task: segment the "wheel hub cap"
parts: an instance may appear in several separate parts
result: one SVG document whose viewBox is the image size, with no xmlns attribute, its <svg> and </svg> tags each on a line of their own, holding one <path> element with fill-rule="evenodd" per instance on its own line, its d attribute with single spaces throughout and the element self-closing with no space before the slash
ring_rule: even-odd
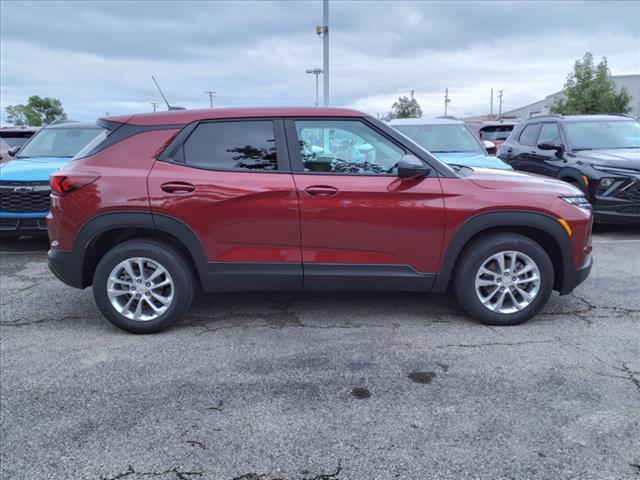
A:
<svg viewBox="0 0 640 480">
<path fill-rule="evenodd" d="M 170 273 L 159 262 L 143 257 L 136 257 L 122 261 L 111 271 L 107 283 L 107 293 L 110 302 L 117 312 L 129 319 L 139 321 L 147 321 L 154 320 L 166 312 L 171 305 L 174 297 L 174 285 Z"/>
<path fill-rule="evenodd" d="M 538 294 L 540 287 L 540 272 L 536 263 L 524 253 L 515 251 L 503 251 L 493 255 L 483 262 L 475 275 L 475 287 L 476 295 L 484 306 L 490 310 L 504 314 L 514 313 L 528 307 Z"/>
</svg>

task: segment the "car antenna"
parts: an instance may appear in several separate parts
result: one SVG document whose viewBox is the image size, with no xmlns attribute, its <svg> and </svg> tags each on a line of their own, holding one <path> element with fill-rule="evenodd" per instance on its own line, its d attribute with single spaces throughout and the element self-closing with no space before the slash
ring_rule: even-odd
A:
<svg viewBox="0 0 640 480">
<path fill-rule="evenodd" d="M 152 78 L 161 95 L 167 106 L 169 111 L 176 110 L 185 110 L 185 108 L 184 107 L 176 106 L 171 106 L 167 100 L 164 94 L 154 76 L 152 74 Z"/>
</svg>

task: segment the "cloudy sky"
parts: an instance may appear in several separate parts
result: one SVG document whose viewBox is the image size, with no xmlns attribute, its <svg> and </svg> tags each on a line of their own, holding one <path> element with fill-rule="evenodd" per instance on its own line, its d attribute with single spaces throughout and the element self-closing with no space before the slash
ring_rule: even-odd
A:
<svg viewBox="0 0 640 480">
<path fill-rule="evenodd" d="M 215 106 L 286 105 L 313 105 L 315 91 L 313 75 L 305 74 L 305 69 L 322 66 L 322 43 L 314 28 L 322 23 L 322 1 L 198 2 L 149 1 L 135 2 L 42 1 L 33 3 L 2 0 L 0 4 L 0 96 L 3 120 L 5 106 L 25 102 L 33 94 L 59 98 L 71 119 L 93 120 L 100 115 L 150 111 L 150 102 L 161 100 L 150 77 L 155 74 L 171 103 L 191 108 L 209 106 L 204 90 L 216 90 Z M 331 82 L 332 105 L 353 107 L 374 114 L 388 111 L 393 100 L 413 89 L 426 115 L 442 115 L 444 88 L 449 88 L 451 113 L 462 116 L 488 113 L 491 88 L 504 90 L 504 111 L 518 107 L 560 90 L 574 61 L 590 50 L 596 58 L 607 56 L 613 74 L 640 73 L 640 2 L 500 2 L 330 1 Z"/>
</svg>

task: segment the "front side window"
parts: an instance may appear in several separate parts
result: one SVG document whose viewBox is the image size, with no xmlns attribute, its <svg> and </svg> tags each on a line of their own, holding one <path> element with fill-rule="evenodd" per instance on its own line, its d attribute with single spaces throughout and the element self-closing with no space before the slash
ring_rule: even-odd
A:
<svg viewBox="0 0 640 480">
<path fill-rule="evenodd" d="M 397 168 L 399 160 L 405 153 L 403 149 L 359 120 L 302 120 L 295 122 L 305 172 L 348 174 L 397 174 Z"/>
<path fill-rule="evenodd" d="M 470 152 L 477 153 L 484 153 L 484 150 L 474 135 L 463 125 L 430 125 L 426 124 L 422 125 L 399 125 L 392 126 L 431 153 L 437 153 Z"/>
<path fill-rule="evenodd" d="M 519 137 L 519 142 L 521 145 L 534 146 L 538 144 L 536 142 L 541 128 L 541 124 L 529 124 L 523 129 Z"/>
<path fill-rule="evenodd" d="M 567 122 L 564 124 L 569 143 L 571 144 L 574 150 L 587 149 L 611 149 L 640 148 L 640 122 L 630 120 L 628 121 L 585 121 Z"/>
<path fill-rule="evenodd" d="M 538 144 L 545 143 L 558 146 L 562 143 L 560 134 L 559 129 L 557 123 L 544 123 L 541 128 L 540 133 L 538 139 Z"/>
<path fill-rule="evenodd" d="M 39 131 L 21 150 L 18 158 L 31 158 L 54 157 L 70 158 L 76 155 L 79 151 L 99 134 L 104 130 L 98 127 L 76 128 L 65 128 L 55 127 L 53 128 L 45 128 Z"/>
<path fill-rule="evenodd" d="M 201 123 L 193 132 L 186 141 L 184 145 L 184 157 L 186 165 L 201 168 L 222 170 L 277 171 L 277 161 L 275 135 L 273 122 L 269 120 L 262 121 L 236 121 Z"/>
</svg>

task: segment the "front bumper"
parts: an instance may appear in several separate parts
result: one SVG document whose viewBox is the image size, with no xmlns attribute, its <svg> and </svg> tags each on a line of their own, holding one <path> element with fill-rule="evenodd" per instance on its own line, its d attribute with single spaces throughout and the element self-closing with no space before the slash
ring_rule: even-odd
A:
<svg viewBox="0 0 640 480">
<path fill-rule="evenodd" d="M 64 283 L 72 287 L 82 289 L 84 288 L 82 273 L 82 268 L 79 268 L 78 264 L 81 260 L 76 257 L 73 252 L 49 249 L 47 256 L 49 268 L 56 277 Z"/>
<path fill-rule="evenodd" d="M 591 271 L 593 263 L 593 258 L 589 256 L 582 267 L 568 271 L 565 271 L 565 277 L 560 291 L 560 295 L 565 295 L 569 294 L 588 277 Z"/>
<path fill-rule="evenodd" d="M 594 211 L 595 223 L 621 224 L 636 224 L 640 225 L 640 205 L 639 205 L 632 208 L 610 209 L 595 208 Z"/>
<path fill-rule="evenodd" d="M 47 231 L 47 226 L 46 213 L 26 216 L 13 216 L 3 213 L 0 217 L 0 235 L 5 236 L 36 235 L 46 235 Z"/>
</svg>

